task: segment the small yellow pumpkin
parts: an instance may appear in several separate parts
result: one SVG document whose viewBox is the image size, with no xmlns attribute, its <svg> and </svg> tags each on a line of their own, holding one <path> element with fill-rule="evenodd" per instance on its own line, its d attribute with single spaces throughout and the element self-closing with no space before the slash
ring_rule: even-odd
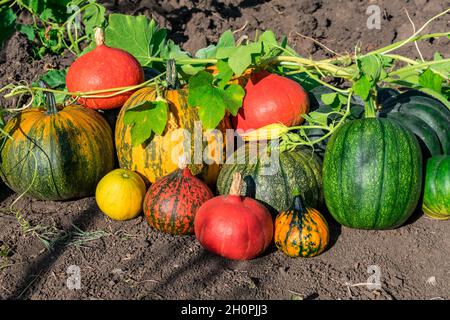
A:
<svg viewBox="0 0 450 320">
<path fill-rule="evenodd" d="M 135 218 L 142 210 L 143 202 L 146 192 L 146 187 L 144 182 L 138 173 L 124 169 L 115 169 L 103 177 L 98 184 L 96 190 L 96 201 L 101 211 L 114 220 L 127 220 Z"/>
<path fill-rule="evenodd" d="M 329 231 L 327 222 L 320 212 L 315 209 L 305 207 L 302 199 L 300 195 L 295 195 L 292 208 L 288 211 L 282 212 L 276 217 L 275 224 L 275 234 L 274 238 L 276 247 L 291 257 L 312 257 L 318 255 L 324 251 L 328 244 L 329 240 Z"/>
</svg>

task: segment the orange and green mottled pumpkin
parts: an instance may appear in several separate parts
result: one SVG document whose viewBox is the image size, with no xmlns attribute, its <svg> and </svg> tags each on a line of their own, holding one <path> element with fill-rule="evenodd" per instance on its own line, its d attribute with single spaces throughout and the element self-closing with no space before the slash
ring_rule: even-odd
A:
<svg viewBox="0 0 450 320">
<path fill-rule="evenodd" d="M 301 196 L 298 195 L 294 197 L 292 209 L 287 211 L 282 212 L 276 217 L 275 224 L 275 234 L 274 238 L 276 247 L 291 257 L 312 257 L 318 255 L 324 251 L 328 244 L 329 240 L 329 231 L 327 222 L 320 212 L 315 209 L 304 206 Z"/>
<path fill-rule="evenodd" d="M 77 105 L 73 105 L 63 108 L 57 108 L 52 94 L 48 94 L 46 108 L 27 109 L 8 121 L 4 129 L 9 136 L 4 138 L 0 151 L 1 155 L 0 172 L 2 179 L 11 189 L 20 194 L 24 193 L 31 197 L 42 200 L 63 200 L 93 195 L 98 182 L 105 174 L 113 169 L 114 163 L 114 155 L 112 133 L 108 123 L 96 111 Z"/>
<path fill-rule="evenodd" d="M 194 129 L 200 125 L 199 117 L 197 108 L 190 107 L 187 102 L 188 92 L 186 88 L 174 90 L 165 90 L 164 97 L 169 105 L 168 119 L 165 130 L 162 135 L 154 135 L 150 141 L 137 146 L 133 146 L 131 136 L 131 126 L 124 123 L 125 112 L 130 108 L 145 101 L 153 101 L 158 97 L 155 88 L 146 87 L 134 93 L 120 111 L 116 124 L 115 139 L 118 159 L 120 167 L 138 172 L 146 178 L 149 182 L 153 183 L 159 178 L 171 173 L 177 169 L 177 161 L 185 152 L 190 151 L 192 156 L 189 168 L 194 175 L 199 175 L 208 185 L 213 185 L 216 181 L 225 152 L 221 147 L 221 140 L 225 141 L 222 134 L 217 135 L 211 134 L 205 135 L 207 141 L 202 142 L 200 153 L 194 151 Z M 225 118 L 219 126 L 220 131 L 224 132 L 226 128 L 232 128 L 229 119 Z M 213 163 L 207 166 L 203 160 L 203 152 L 207 153 Z M 197 132 L 201 139 L 201 132 L 198 128 Z M 185 136 L 190 132 L 190 139 Z M 194 157 L 196 153 L 199 160 Z M 225 142 L 222 147 L 225 148 Z"/>
<path fill-rule="evenodd" d="M 160 179 L 150 186 L 144 200 L 143 208 L 146 219 L 149 225 L 163 232 L 172 234 L 181 235 L 190 234 L 194 233 L 194 219 L 197 212 L 201 205 L 213 197 L 213 194 L 206 184 L 192 175 L 189 169 L 183 163 L 179 169 Z"/>
</svg>

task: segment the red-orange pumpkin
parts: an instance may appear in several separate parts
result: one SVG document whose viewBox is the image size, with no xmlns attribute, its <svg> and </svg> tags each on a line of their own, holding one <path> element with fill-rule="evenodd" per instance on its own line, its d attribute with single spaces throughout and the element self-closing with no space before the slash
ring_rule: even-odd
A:
<svg viewBox="0 0 450 320">
<path fill-rule="evenodd" d="M 205 249 L 226 258 L 236 260 L 248 260 L 256 257 L 265 251 L 272 241 L 274 228 L 272 218 L 267 208 L 259 202 L 251 198 L 239 196 L 242 183 L 242 178 L 240 173 L 236 173 L 234 178 L 232 187 L 229 195 L 224 195 L 216 197 L 204 203 L 197 212 L 194 223 L 195 234 L 198 240 Z"/>
<path fill-rule="evenodd" d="M 129 53 L 121 49 L 108 47 L 104 43 L 103 33 L 101 29 L 97 29 L 95 35 L 97 47 L 96 48 L 80 57 L 72 63 L 68 70 L 66 78 L 66 83 L 67 87 L 70 92 L 85 92 L 138 85 L 144 81 L 144 72 L 138 61 Z M 78 102 L 86 107 L 94 109 L 111 109 L 121 107 L 133 92 L 128 90 L 128 92 L 108 98 L 79 98 Z M 100 94 L 103 95 L 111 94 L 114 92 L 109 92 Z"/>
<path fill-rule="evenodd" d="M 239 111 L 237 116 L 233 118 L 233 122 L 236 128 L 244 130 L 257 129 L 273 123 L 281 123 L 287 126 L 292 126 L 300 124 L 303 120 L 301 116 L 309 111 L 309 100 L 307 94 L 300 84 L 288 78 L 284 77 L 264 71 L 260 71 L 251 75 L 250 79 L 245 87 L 245 95 L 242 108 Z"/>
</svg>

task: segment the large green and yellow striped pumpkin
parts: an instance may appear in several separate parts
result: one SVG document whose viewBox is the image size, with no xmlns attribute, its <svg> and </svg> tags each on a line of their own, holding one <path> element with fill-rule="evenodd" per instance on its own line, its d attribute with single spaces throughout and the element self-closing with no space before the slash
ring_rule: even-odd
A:
<svg viewBox="0 0 450 320">
<path fill-rule="evenodd" d="M 169 104 L 168 120 L 163 134 L 153 136 L 150 141 L 133 147 L 131 135 L 131 126 L 124 123 L 125 112 L 130 108 L 146 101 L 154 101 L 157 97 L 156 90 L 152 87 L 145 87 L 134 93 L 125 104 L 119 114 L 116 125 L 115 138 L 117 154 L 120 167 L 138 172 L 153 184 L 157 179 L 171 173 L 178 168 L 178 160 L 182 154 L 190 151 L 191 161 L 189 168 L 194 175 L 200 174 L 201 178 L 211 186 L 215 183 L 225 153 L 220 150 L 225 147 L 225 143 L 222 144 L 217 135 L 206 134 L 206 141 L 201 142 L 199 150 L 194 151 L 194 131 L 196 123 L 200 125 L 197 108 L 188 106 L 187 99 L 188 93 L 187 89 L 165 90 L 164 97 Z M 225 118 L 219 126 L 221 131 L 231 127 L 229 119 Z M 204 151 L 213 162 L 207 166 L 203 158 Z M 184 134 L 190 134 L 189 139 Z M 201 131 L 197 130 L 201 138 Z"/>
<path fill-rule="evenodd" d="M 394 120 L 381 118 L 366 118 L 349 122 L 338 128 L 329 141 L 326 150 L 323 165 L 323 180 L 325 199 L 326 204 L 332 216 L 341 224 L 352 228 L 365 229 L 392 229 L 400 226 L 408 219 L 417 205 L 421 191 L 422 177 L 422 155 L 418 142 L 413 133 Z"/>
<path fill-rule="evenodd" d="M 14 191 L 41 200 L 63 200 L 93 195 L 98 181 L 108 172 L 114 168 L 114 154 L 112 132 L 107 122 L 95 111 L 76 105 L 69 106 L 59 110 L 54 103 L 54 99 L 46 108 L 29 109 L 21 112 L 7 123 L 4 130 L 9 136 L 2 139 L 0 173 L 5 183 Z"/>
</svg>

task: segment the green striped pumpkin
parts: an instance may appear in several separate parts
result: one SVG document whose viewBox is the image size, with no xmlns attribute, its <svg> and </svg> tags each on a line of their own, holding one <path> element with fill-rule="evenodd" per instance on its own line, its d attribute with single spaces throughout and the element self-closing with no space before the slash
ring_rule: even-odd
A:
<svg viewBox="0 0 450 320">
<path fill-rule="evenodd" d="M 42 200 L 63 200 L 93 195 L 97 183 L 105 174 L 113 169 L 114 163 L 114 155 L 112 133 L 108 123 L 95 111 L 76 105 L 69 106 L 59 111 L 51 97 L 46 108 L 27 109 L 21 112 L 7 123 L 4 130 L 12 139 L 5 137 L 0 150 L 1 161 L 0 166 L 2 179 L 11 189 L 20 194 L 24 193 L 28 196 Z"/>
<path fill-rule="evenodd" d="M 254 198 L 267 205 L 274 215 L 280 212 L 289 210 L 294 199 L 293 191 L 299 189 L 302 196 L 306 204 L 311 207 L 320 207 L 323 203 L 321 165 L 321 161 L 311 150 L 298 148 L 294 150 L 279 153 L 263 152 L 259 152 L 259 157 L 256 152 L 250 152 L 251 148 L 247 145 L 242 147 L 229 157 L 220 172 L 217 183 L 217 187 L 220 194 L 229 194 L 233 176 L 236 172 L 240 172 L 245 179 L 244 187 L 241 193 Z M 260 156 L 265 153 L 267 156 Z M 273 157 L 275 161 L 270 160 Z"/>
<path fill-rule="evenodd" d="M 433 218 L 444 220 L 450 219 L 450 156 L 437 156 L 430 158 L 427 162 L 423 203 L 422 207 L 425 214 Z"/>
<path fill-rule="evenodd" d="M 417 205 L 421 191 L 422 173 L 422 154 L 416 138 L 412 133 L 394 120 L 386 119 L 367 118 L 349 122 L 340 127 L 332 136 L 326 148 L 323 167 L 325 202 L 332 216 L 341 224 L 352 228 L 367 229 L 388 229 L 395 228 L 403 224 L 410 216 Z"/>
</svg>

